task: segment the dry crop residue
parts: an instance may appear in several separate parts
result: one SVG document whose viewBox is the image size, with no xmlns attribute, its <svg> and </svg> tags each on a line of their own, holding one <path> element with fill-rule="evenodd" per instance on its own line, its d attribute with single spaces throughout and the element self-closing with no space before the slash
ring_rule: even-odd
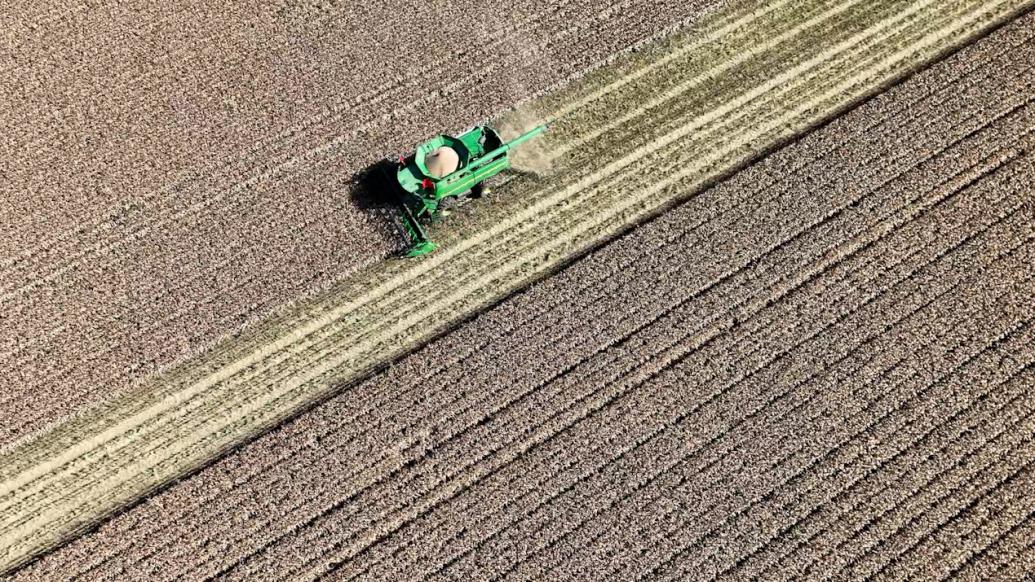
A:
<svg viewBox="0 0 1035 582">
<path fill-rule="evenodd" d="M 502 188 L 504 218 L 476 217 L 471 233 L 449 237 L 443 250 L 421 262 L 391 265 L 370 280 L 345 286 L 240 342 L 229 342 L 138 394 L 116 400 L 4 455 L 0 466 L 1 564 L 14 565 L 73 535 L 104 516 L 371 369 L 554 266 L 564 257 L 684 196 L 763 149 L 793 135 L 957 44 L 1026 8 L 1027 1 L 815 2 L 778 2 L 755 8 L 737 7 L 710 20 L 700 30 L 558 96 L 536 105 L 555 119 L 549 149 L 562 169 L 548 183 L 520 176 Z M 716 373 L 704 386 L 735 380 L 736 362 L 766 364 L 767 346 L 784 345 L 799 336 L 755 336 L 762 332 L 793 334 L 816 331 L 808 325 L 744 324 L 760 308 L 758 318 L 833 326 L 839 311 L 868 300 L 861 294 L 830 307 L 805 301 L 816 280 L 852 293 L 884 289 L 885 279 L 904 275 L 897 270 L 857 284 L 851 279 L 871 271 L 842 273 L 838 253 L 874 247 L 867 238 L 898 229 L 883 218 L 847 243 L 843 241 L 805 270 L 775 271 L 766 295 L 735 304 L 741 314 L 715 320 L 697 302 L 695 315 L 668 316 L 676 330 L 703 321 L 706 325 L 654 357 L 621 382 L 605 379 L 623 371 L 596 357 L 579 375 L 566 373 L 545 392 L 532 390 L 519 409 L 501 404 L 507 426 L 520 427 L 524 412 L 541 421 L 525 440 L 478 422 L 486 413 L 473 405 L 448 410 L 449 423 L 427 436 L 406 434 L 407 447 L 380 441 L 378 432 L 345 433 L 345 441 L 375 451 L 372 459 L 342 456 L 332 477 L 345 486 L 314 491 L 296 482 L 313 504 L 300 514 L 328 530 L 304 529 L 278 540 L 279 529 L 259 528 L 252 537 L 264 546 L 238 564 L 233 553 L 212 556 L 214 569 L 229 567 L 244 576 L 274 564 L 314 572 L 346 559 L 347 568 L 378 568 L 389 556 L 413 556 L 437 543 L 410 545 L 381 555 L 382 541 L 414 529 L 415 519 L 433 515 L 444 523 L 441 540 L 476 539 L 475 531 L 452 532 L 446 516 L 459 510 L 452 504 L 479 483 L 499 483 L 532 466 L 586 469 L 600 457 L 634 445 L 642 435 L 625 432 L 607 438 L 573 466 L 562 447 L 578 445 L 584 432 L 564 429 L 578 419 L 614 423 L 618 409 L 646 422 L 680 406 L 692 395 L 658 391 L 668 404 L 636 410 L 644 392 L 630 393 L 623 409 L 604 406 L 625 393 L 620 390 L 686 349 L 707 348 L 694 364 Z M 770 264 L 750 262 L 751 247 L 720 237 L 677 246 L 718 258 L 712 272 L 693 266 L 694 281 L 676 284 L 680 294 L 736 274 L 741 292 L 752 289 L 744 269 Z M 766 207 L 754 199 L 747 224 L 758 245 L 791 234 L 813 208 L 789 200 L 788 224 L 764 222 Z M 362 431 L 364 418 L 395 406 L 392 399 L 358 398 L 345 402 L 355 410 L 335 421 Z M 618 344 L 619 351 L 640 346 L 630 357 L 637 363 L 675 332 L 653 325 L 644 337 Z M 439 352 L 436 366 L 413 373 L 432 382 L 441 366 L 485 357 L 474 347 Z M 596 307 L 600 301 L 579 308 L 578 294 L 563 294 L 536 308 L 559 313 Z M 424 454 L 435 439 L 473 420 L 475 429 L 450 435 L 418 471 L 406 456 Z M 528 368 L 518 351 L 501 354 L 487 377 Z M 708 225 L 734 199 L 701 198 L 715 203 L 691 217 Z M 324 518 L 339 510 L 362 526 L 349 538 L 336 535 L 339 522 Z M 468 398 L 482 393 L 457 389 L 461 376 L 436 393 L 440 398 Z M 652 255 L 621 267 L 668 269 L 664 257 Z M 482 559 L 472 550 L 441 566 L 463 570 Z M 476 508 L 490 510 L 510 485 L 500 485 Z M 428 402 L 422 400 L 384 422 L 422 414 Z M 839 236 L 829 223 L 818 222 L 811 236 Z M 737 344 L 736 360 L 722 354 L 718 337 Z M 692 417 L 668 419 L 665 425 L 703 427 Z M 906 218 L 925 211 L 926 198 L 901 211 Z M 674 442 L 669 437 L 646 449 L 628 448 L 649 455 Z M 774 249 L 776 258 L 796 259 L 792 245 Z M 253 512 L 234 510 L 231 523 L 247 523 Z M 311 561 L 310 543 L 330 545 Z M 545 323 L 528 323 L 549 333 L 565 328 Z M 521 329 L 519 313 L 503 329 Z M 896 292 L 885 300 L 912 306 Z M 554 480 L 529 485 L 549 492 Z M 938 268 L 957 268 L 955 255 Z M 556 404 L 573 402 L 578 406 L 558 411 Z M 445 479 L 439 471 L 465 470 Z M 593 325 L 605 325 L 616 318 L 602 317 Z M 739 232 L 734 224 L 718 234 Z M 830 270 L 841 279 L 820 278 Z M 407 479 L 388 479 L 403 470 Z"/>
<path fill-rule="evenodd" d="M 379 374 L 39 562 L 15 579 L 44 580 L 69 572 L 89 578 L 211 576 L 240 581 L 325 575 L 337 579 L 594 579 L 824 576 L 839 570 L 848 578 L 964 575 L 1017 580 L 1035 558 L 1035 303 L 1035 197 L 1035 15 L 1028 15 L 887 92 L 504 303 Z"/>
<path fill-rule="evenodd" d="M 400 153 L 435 132 L 476 121 L 555 86 L 667 28 L 696 19 L 708 1 L 620 0 L 604 11 L 594 0 L 537 1 L 503 5 L 490 1 L 436 2 L 433 9 L 418 10 L 382 2 L 109 2 L 104 10 L 91 9 L 88 2 L 6 2 L 0 14 L 0 191 L 0 366 L 5 388 L 0 397 L 0 446 L 38 430 L 70 412 L 135 386 L 161 368 L 212 346 L 213 341 L 386 257 L 400 242 L 389 226 L 349 201 L 351 175 L 383 156 Z"/>
</svg>

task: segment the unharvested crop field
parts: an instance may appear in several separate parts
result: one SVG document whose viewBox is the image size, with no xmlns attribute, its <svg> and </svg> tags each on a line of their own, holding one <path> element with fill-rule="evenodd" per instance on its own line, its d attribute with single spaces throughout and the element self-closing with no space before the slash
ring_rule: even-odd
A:
<svg viewBox="0 0 1035 582">
<path fill-rule="evenodd" d="M 0 128 L 0 189 L 0 264 L 0 367 L 6 387 L 0 399 L 0 445 L 9 443 L 87 404 L 113 395 L 293 301 L 380 260 L 399 245 L 393 231 L 349 201 L 351 176 L 380 157 L 396 154 L 440 129 L 472 123 L 570 79 L 615 53 L 699 17 L 708 1 L 620 0 L 601 12 L 598 2 L 440 2 L 430 11 L 414 3 L 282 2 L 164 2 L 125 0 L 97 9 L 84 2 L 15 2 L 0 12 Z"/>
<path fill-rule="evenodd" d="M 454 216 L 444 250 L 423 261 L 380 265 L 144 386 L 8 450 L 0 460 L 0 568 L 18 565 L 302 408 L 333 393 L 335 397 L 17 572 L 16 579 L 225 577 L 522 578 L 821 576 L 833 569 L 898 579 L 907 574 L 1017 575 L 1032 567 L 1033 339 L 1035 134 L 1035 19 L 1022 1 L 777 2 L 735 5 L 678 36 L 528 106 L 511 119 L 551 119 L 552 175 L 511 178 L 488 212 Z M 581 250 L 679 200 L 683 203 L 373 375 L 382 362 L 428 340 Z M 803 131 L 1004 21 L 1006 26 L 801 138 Z M 791 137 L 800 139 L 710 188 L 709 183 Z"/>
<path fill-rule="evenodd" d="M 1035 16 L 1029 14 L 495 308 L 386 370 L 26 569 L 15 579 L 44 580 L 66 572 L 92 579 L 206 577 L 248 580 L 323 575 L 333 578 L 578 579 L 824 576 L 833 571 L 898 580 L 909 575 L 1015 579 L 1035 568 L 1035 276 L 1035 67 Z"/>
</svg>

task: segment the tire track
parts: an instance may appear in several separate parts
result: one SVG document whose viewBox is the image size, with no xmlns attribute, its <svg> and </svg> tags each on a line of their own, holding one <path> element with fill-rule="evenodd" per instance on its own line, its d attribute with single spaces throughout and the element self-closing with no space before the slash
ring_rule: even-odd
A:
<svg viewBox="0 0 1035 582">
<path fill-rule="evenodd" d="M 74 409 L 76 405 L 83 402 L 88 395 L 83 393 L 84 385 L 89 385 L 94 391 L 89 395 L 95 397 L 101 394 L 96 392 L 97 386 L 104 386 L 107 391 L 108 378 L 93 378 L 97 384 L 91 384 L 89 374 L 96 373 L 103 375 L 111 369 L 122 369 L 117 364 L 127 359 L 141 367 L 131 369 L 116 377 L 120 383 L 127 383 L 124 387 L 128 387 L 128 380 L 136 381 L 150 372 L 157 366 L 169 363 L 168 355 L 156 346 L 130 343 L 113 361 L 110 366 L 99 362 L 88 350 L 82 349 L 77 345 L 70 345 L 60 338 L 80 332 L 79 328 L 56 336 L 57 341 L 46 345 L 46 350 L 34 349 L 38 362 L 45 366 L 54 361 L 64 362 L 66 369 L 70 361 L 76 362 L 75 370 L 81 374 L 87 374 L 86 381 L 65 379 L 68 398 L 54 398 L 50 405 L 38 406 L 33 410 L 24 412 L 35 414 L 44 409 L 50 416 L 31 427 L 42 428 L 41 423 L 47 420 L 53 420 L 55 414 L 62 411 L 68 412 Z M 116 288 L 112 294 L 98 292 L 94 297 L 95 301 L 84 300 L 82 296 L 86 289 L 93 286 L 98 279 L 105 281 L 122 281 L 124 270 L 104 265 L 105 261 L 91 261 L 85 266 L 81 266 L 75 273 L 71 273 L 54 285 L 60 284 L 61 291 L 53 291 L 48 284 L 39 289 L 40 293 L 33 293 L 32 303 L 35 307 L 30 317 L 8 320 L 9 324 L 20 327 L 27 322 L 47 322 L 50 318 L 38 311 L 46 304 L 48 313 L 53 313 L 56 318 L 72 325 L 83 326 L 95 332 L 98 326 L 108 328 L 111 321 L 107 318 L 91 315 L 98 305 L 115 310 L 116 314 L 126 316 L 125 307 L 121 301 L 112 301 L 111 296 L 120 296 L 127 292 L 125 288 Z M 282 260 L 284 256 L 289 256 L 293 253 L 287 251 L 275 261 L 271 255 L 260 267 L 273 266 L 280 269 L 277 273 L 283 276 L 285 269 L 293 269 L 294 275 L 289 274 L 283 278 L 291 287 L 285 291 L 283 296 L 277 297 L 272 305 L 263 304 L 267 311 L 283 303 L 286 297 L 297 295 L 299 290 L 298 285 L 315 272 L 319 278 L 314 285 L 310 285 L 305 289 L 311 292 L 315 289 L 325 288 L 333 279 L 354 271 L 357 267 L 370 262 L 359 255 L 342 252 L 336 248 L 341 245 L 316 244 L 298 249 L 298 240 L 292 240 L 298 258 L 302 258 L 301 265 L 285 266 Z M 384 231 L 384 226 L 356 225 L 349 229 L 345 225 L 363 218 L 361 214 L 346 212 L 344 208 L 335 207 L 334 197 L 326 189 L 320 196 L 306 198 L 306 205 L 313 207 L 322 205 L 327 208 L 334 207 L 335 219 L 334 227 L 329 230 L 313 231 L 320 233 L 324 241 L 333 238 L 340 242 L 342 235 L 352 234 L 377 238 L 379 240 L 371 241 L 370 248 L 380 248 L 384 253 L 389 250 L 384 245 L 395 245 Z M 237 310 L 234 314 L 235 318 L 228 323 L 229 327 L 223 327 L 213 330 L 217 334 L 204 337 L 206 343 L 213 341 L 218 335 L 237 329 L 248 318 L 254 319 L 259 315 L 248 308 L 254 295 L 262 293 L 262 289 L 255 285 L 231 297 L 219 295 L 219 300 L 227 302 L 230 307 Z M 115 252 L 115 259 L 123 258 L 120 266 L 126 265 L 125 253 L 141 251 L 151 237 L 168 235 L 170 232 L 191 235 L 184 237 L 193 241 L 197 240 L 197 233 L 187 225 L 172 226 L 168 224 L 159 228 L 152 222 L 145 227 L 152 229 L 139 235 L 130 246 Z M 135 308 L 146 310 L 152 303 L 144 302 L 142 306 L 139 297 L 150 297 L 148 293 L 135 288 L 136 282 L 153 280 L 155 271 L 162 271 L 154 264 L 149 264 L 150 269 L 142 268 L 133 272 L 126 282 L 133 287 L 127 293 L 137 293 L 136 302 L 130 304 Z M 586 29 L 578 30 L 578 23 L 573 23 L 566 18 L 562 18 L 561 26 L 554 22 L 548 31 L 553 32 L 558 30 L 569 31 L 576 36 L 555 35 L 551 41 L 563 46 L 569 40 L 586 43 L 589 38 Z M 282 195 L 270 205 L 255 200 L 254 190 L 243 189 L 239 191 L 238 204 L 247 199 L 250 204 L 245 213 L 249 216 L 261 217 L 263 212 L 268 212 L 268 208 L 281 205 L 285 199 Z M 198 197 L 193 194 L 202 194 L 206 197 L 211 193 L 200 189 L 179 188 L 171 197 L 169 203 L 162 207 L 178 211 Z M 616 49 L 622 48 L 622 35 L 615 35 L 613 39 L 609 36 L 607 40 L 594 41 L 594 46 L 582 58 L 599 60 L 607 55 L 605 49 L 615 43 L 619 44 Z M 667 5 L 658 13 L 675 17 L 684 22 L 688 19 L 693 20 L 692 14 L 697 10 L 690 5 Z M 30 375 L 23 379 L 28 386 L 23 394 L 38 392 L 44 394 L 51 393 L 52 386 L 45 384 L 31 384 L 39 379 L 35 376 Z M 642 34 L 646 29 L 654 28 L 649 22 L 645 22 L 641 19 L 625 18 L 626 25 L 630 34 Z M 329 133 L 328 140 L 339 130 L 340 120 L 327 127 L 326 124 L 310 123 L 310 126 L 322 136 Z M 221 221 L 226 217 L 221 214 L 219 219 L 211 218 L 213 210 L 218 214 L 224 211 L 210 205 L 201 218 L 194 218 L 189 221 L 199 220 L 207 226 Z M 280 178 L 273 174 L 263 173 L 257 182 L 249 182 L 253 187 L 261 182 L 259 190 L 269 191 L 276 188 L 267 187 L 270 181 L 278 182 Z M 352 150 L 344 167 L 357 168 L 369 163 L 369 159 L 358 155 Z M 136 220 L 142 216 L 153 217 L 154 213 L 149 209 L 137 208 L 131 212 L 130 220 L 136 227 L 143 223 Z M 203 263 L 211 257 L 206 253 L 200 252 L 197 247 L 188 247 L 187 251 L 190 257 Z M 185 347 L 181 344 L 177 344 L 177 349 L 172 352 L 173 358 L 191 353 L 193 346 Z M 141 264 L 165 260 L 169 256 L 159 250 L 156 257 L 149 254 Z M 6 431 L 4 438 L 9 439 L 24 435 L 25 431 L 13 433 L 13 426 L 4 423 Z M 212 176 L 199 167 L 191 177 L 192 183 L 201 184 L 206 182 L 196 182 L 203 176 Z M 84 313 L 83 318 L 70 316 L 68 308 L 70 303 L 75 307 L 81 307 Z M 174 339 L 184 343 L 190 336 L 190 330 L 178 330 Z M 442 124 L 445 122 L 436 122 L 432 112 L 442 118 L 442 112 L 426 111 L 424 117 L 431 124 Z M 296 171 L 301 167 L 309 165 L 311 161 L 300 158 L 295 160 L 292 171 Z M 302 211 L 306 207 L 300 207 L 297 197 L 291 201 L 287 214 L 294 210 Z M 322 262 L 310 271 L 304 263 L 306 258 Z M 121 324 L 117 327 L 131 334 L 135 327 L 130 322 Z M 195 306 L 205 306 L 206 295 L 202 297 L 192 296 Z M 609 20 L 599 21 L 611 25 L 618 20 L 619 14 L 610 12 Z M 271 225 L 268 216 L 263 227 L 267 230 L 276 229 L 280 221 L 276 221 Z M 106 337 L 95 336 L 97 346 L 107 348 Z M 338 141 L 335 147 L 340 151 L 348 145 L 349 149 L 354 144 Z M 66 249 L 70 252 L 58 253 L 54 257 L 61 259 L 69 257 L 74 249 Z M 260 236 L 252 241 L 249 256 L 255 256 L 254 240 L 262 240 L 267 237 Z M 334 150 L 331 164 L 340 160 L 341 152 Z M 573 73 L 567 68 L 557 68 L 556 75 Z M 495 42 L 503 42 L 503 39 L 486 39 L 486 47 L 491 46 Z M 75 246 L 82 247 L 82 240 L 77 233 L 70 241 L 78 241 Z M 226 228 L 213 230 L 212 236 L 220 236 L 221 232 L 226 233 Z M 604 12 L 593 11 L 592 18 L 605 17 Z M 176 272 L 190 271 L 181 265 L 174 265 Z M 296 151 L 298 141 L 283 146 Z M 26 336 L 45 337 L 46 333 L 25 333 Z M 570 15 L 572 8 L 568 8 L 559 13 L 562 17 Z M 219 273 L 216 264 L 210 265 L 209 273 Z M 56 224 L 56 217 L 54 221 L 48 220 L 48 228 L 53 229 Z M 159 309 L 153 314 L 156 318 L 164 314 L 164 310 Z M 372 148 L 359 148 L 367 157 Z M 26 208 L 26 212 L 32 212 L 39 215 L 39 209 Z M 295 131 L 295 140 L 302 139 L 301 132 Z M 222 247 L 205 249 L 223 253 Z M 91 276 L 99 270 L 108 276 Z M 414 135 L 422 135 L 430 130 L 425 127 L 419 129 L 422 133 Z M 107 213 L 104 219 L 104 229 L 109 226 Z M 491 106 L 497 112 L 501 106 L 494 102 Z M 356 109 L 345 109 L 348 115 L 353 115 Z M 53 308 L 54 303 L 62 303 L 62 309 Z M 381 118 L 381 126 L 392 123 Z M 118 234 L 125 233 L 118 226 L 114 232 Z M 382 141 L 375 149 L 385 147 L 386 142 Z M 21 414 L 22 409 L 9 411 L 13 414 Z M 145 314 L 139 318 L 147 321 L 151 317 Z M 119 214 L 117 218 L 121 219 L 121 209 L 116 209 L 115 214 Z M 139 350 L 147 353 L 142 358 L 137 352 Z M 596 62 L 586 62 L 585 66 L 594 66 Z M 236 292 L 236 288 L 222 290 L 226 292 Z M 264 162 L 270 158 L 260 156 L 259 160 Z M 17 224 L 24 221 L 12 221 L 12 228 Z M 633 11 L 626 11 L 626 17 L 631 16 Z M 169 305 L 170 309 L 181 307 L 178 305 Z M 336 163 L 337 173 L 341 173 L 340 167 Z M 271 154 L 267 152 L 256 155 L 266 156 Z M 465 99 L 473 105 L 476 100 Z M 77 212 L 68 212 L 69 215 L 76 216 Z M 40 299 L 49 298 L 50 304 Z M 257 218 L 259 224 L 263 224 L 263 219 Z M 83 274 L 83 270 L 90 271 L 89 275 Z M 328 168 L 328 176 L 334 176 L 330 172 L 331 168 Z M 4 273 L 11 273 L 13 269 L 7 269 Z M 38 282 L 41 278 L 33 276 L 34 280 Z M 51 297 L 55 293 L 59 293 L 60 297 Z M 397 142 L 391 149 L 400 147 Z M 17 302 L 20 307 L 27 302 Z M 575 3 L 579 6 L 585 6 L 585 3 Z M 649 33 L 654 34 L 655 30 L 646 30 Z M 537 73 L 536 77 L 543 76 L 543 73 Z M 551 83 L 556 83 L 558 79 L 552 79 Z M 139 264 L 134 261 L 128 261 L 134 265 Z M 322 153 L 320 159 L 327 158 Z M 241 162 L 248 166 L 251 162 Z M 312 147 L 301 148 L 306 151 Z M 244 180 L 251 176 L 246 176 L 240 179 Z M 84 155 L 81 159 L 91 158 Z M 37 190 L 40 188 L 31 188 L 28 190 Z M 42 355 L 49 351 L 49 356 Z M 178 243 L 183 241 L 174 238 Z M 328 186 L 325 182 L 320 186 Z M 578 22 L 585 23 L 581 18 Z M 74 401 L 72 397 L 80 398 Z M 114 173 L 115 167 L 110 168 Z M 235 185 L 240 181 L 234 180 Z M 194 127 L 187 123 L 187 127 Z M 498 100 L 503 97 L 494 97 Z M 139 201 L 134 199 L 133 204 Z M 379 135 L 384 134 L 383 129 Z M 378 113 L 377 118 L 382 117 Z M 10 308 L 6 312 L 11 313 Z M 399 139 L 397 134 L 394 138 Z M 212 322 L 201 322 L 207 324 Z"/>
<path fill-rule="evenodd" d="M 267 396 L 265 402 L 273 405 L 278 406 L 276 399 L 280 397 L 280 393 L 286 398 L 297 398 L 298 390 L 303 389 L 312 390 L 314 384 L 303 384 L 299 383 L 296 387 L 288 387 L 284 390 L 275 392 Z M 240 408 L 231 404 L 227 406 L 220 405 L 218 408 L 229 411 L 233 414 L 238 412 L 244 416 L 244 423 L 253 423 L 255 420 L 246 416 L 254 411 L 261 416 L 262 412 L 253 404 L 248 404 L 241 408 Z M 323 364 L 319 364 L 316 370 L 313 370 L 311 378 L 321 384 L 326 381 L 326 376 L 321 376 L 325 369 L 329 373 L 334 373 L 334 368 L 338 361 L 344 361 L 342 360 L 332 361 Z M 171 467 L 183 462 L 181 458 L 173 457 L 158 462 L 166 465 L 157 465 L 154 467 L 160 471 L 165 470 L 161 467 Z M 415 324 L 418 318 L 416 314 L 408 320 L 404 320 L 403 324 L 398 327 L 401 334 L 407 331 L 407 325 L 409 321 L 414 321 Z M 816 103 L 824 103 L 826 99 L 829 99 L 840 92 L 843 88 L 837 87 L 838 91 L 837 93 L 823 94 L 819 97 L 823 99 L 816 99 Z M 934 35 L 929 37 L 928 42 L 933 45 L 942 42 L 943 36 Z M 906 58 L 915 51 L 909 48 L 908 53 L 901 51 L 899 52 L 904 56 L 893 59 L 888 59 L 887 63 L 899 62 L 895 59 Z M 961 20 L 952 26 L 957 27 L 965 28 L 970 25 L 970 21 Z M 379 345 L 382 345 L 382 342 L 389 341 L 391 336 L 385 336 L 386 340 L 377 340 L 371 347 L 375 348 Z M 235 423 L 223 430 L 227 430 L 236 431 L 241 423 Z M 596 228 L 594 225 L 587 225 L 590 227 L 580 231 L 588 233 L 595 232 L 591 229 Z M 845 87 L 853 87 L 856 81 L 853 80 L 844 84 Z M 770 122 L 768 126 L 772 130 L 777 128 L 777 124 L 774 122 Z M 487 276 L 484 282 L 491 283 L 494 279 Z M 239 386 L 234 384 L 229 384 L 225 387 L 227 388 Z M 188 414 L 192 411 L 188 408 L 187 410 L 183 410 L 182 412 Z M 242 402 L 246 402 L 244 394 L 239 401 Z M 476 304 L 479 300 L 477 294 L 474 298 Z M 162 446 L 162 442 L 157 442 L 154 446 Z M 532 269 L 537 269 L 541 267 L 535 265 Z M 570 231 L 572 230 L 579 231 L 579 229 L 565 229 Z M 455 296 L 460 297 L 461 293 L 456 293 Z M 990 7 L 983 7 L 982 10 L 986 10 Z M 520 235 L 520 232 L 516 232 L 515 236 Z M 801 112 L 797 113 L 803 113 L 805 108 L 803 107 Z M 186 429 L 190 429 L 189 425 L 184 427 Z M 134 489 L 138 487 L 137 485 L 133 485 Z M 202 443 L 212 441 L 202 441 Z M 950 28 L 946 30 L 952 30 L 951 26 Z M 431 260 L 426 263 L 430 264 Z M 563 243 L 567 245 L 571 243 Z M 267 406 L 267 404 L 263 404 L 263 406 Z M 763 132 L 762 135 L 766 135 Z"/>
<path fill-rule="evenodd" d="M 270 487 L 271 490 L 276 490 L 277 486 L 275 485 L 270 485 L 266 484 L 268 485 L 264 485 L 264 487 Z M 352 420 L 348 420 L 345 424 L 351 424 Z M 319 438 L 323 439 L 324 435 L 319 435 Z M 551 342 L 548 338 L 547 343 Z M 219 519 L 217 516 L 215 519 Z"/>
</svg>

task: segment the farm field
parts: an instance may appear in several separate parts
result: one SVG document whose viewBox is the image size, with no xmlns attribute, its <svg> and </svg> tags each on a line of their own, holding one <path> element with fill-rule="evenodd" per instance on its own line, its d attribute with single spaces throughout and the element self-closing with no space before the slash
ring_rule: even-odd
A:
<svg viewBox="0 0 1035 582">
<path fill-rule="evenodd" d="M 437 3 L 434 11 L 398 3 L 394 8 L 326 2 L 163 2 L 124 0 L 97 11 L 84 2 L 17 2 L 0 13 L 0 123 L 5 129 L 0 145 L 0 185 L 13 195 L 0 197 L 0 365 L 7 387 L 0 399 L 0 445 L 19 439 L 86 405 L 125 391 L 165 367 L 210 347 L 215 341 L 383 258 L 400 244 L 388 225 L 350 203 L 348 190 L 352 176 L 377 158 L 400 153 L 435 131 L 488 116 L 577 76 L 615 53 L 698 19 L 707 3 L 621 0 L 602 12 L 595 1 L 531 2 L 502 7 L 494 2 Z M 435 30 L 434 43 L 421 30 Z"/>
<path fill-rule="evenodd" d="M 126 508 L 107 523 L 17 572 L 14 578 L 223 576 L 237 579 L 301 577 L 559 577 L 819 574 L 831 567 L 892 577 L 937 566 L 973 573 L 1023 566 L 1030 552 L 1029 492 L 1032 281 L 1032 71 L 1035 25 L 1028 2 L 779 2 L 731 5 L 680 34 L 520 108 L 504 124 L 552 121 L 544 156 L 554 169 L 501 183 L 488 211 L 462 211 L 436 232 L 444 248 L 426 260 L 356 265 L 353 277 L 142 385 L 7 449 L 0 458 L 0 569 L 16 567 Z M 315 403 L 333 398 L 134 507 L 135 501 Z M 1006 22 L 1004 27 L 859 106 L 855 103 Z M 562 270 L 565 260 L 637 224 L 641 225 Z M 549 272 L 554 275 L 498 305 L 496 301 Z M 489 310 L 455 330 L 468 313 Z"/>
<path fill-rule="evenodd" d="M 1035 15 L 1028 14 L 479 316 L 394 365 L 23 570 L 15 580 L 46 580 L 68 573 L 90 579 L 212 577 L 229 579 L 344 578 L 578 579 L 822 576 L 838 568 L 850 578 L 960 575 L 965 578 L 1018 579 L 1035 566 L 1035 302 L 1035 192 Z"/>
</svg>

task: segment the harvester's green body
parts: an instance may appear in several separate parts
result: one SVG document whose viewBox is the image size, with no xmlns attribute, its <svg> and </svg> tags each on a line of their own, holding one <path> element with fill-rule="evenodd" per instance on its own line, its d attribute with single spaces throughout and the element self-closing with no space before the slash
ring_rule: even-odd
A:
<svg viewBox="0 0 1035 582">
<path fill-rule="evenodd" d="M 395 177 L 400 189 L 403 224 L 411 240 L 411 246 L 406 256 L 419 256 L 433 251 L 437 246 L 430 240 L 422 221 L 437 217 L 442 199 L 461 196 L 479 187 L 482 182 L 510 167 L 509 151 L 517 145 L 540 134 L 545 130 L 544 126 L 537 127 L 504 144 L 495 130 L 488 126 L 477 126 L 457 136 L 439 135 L 419 145 L 413 154 L 400 158 Z M 444 146 L 455 151 L 458 158 L 456 169 L 438 178 L 429 170 L 426 163 L 427 156 Z"/>
</svg>

